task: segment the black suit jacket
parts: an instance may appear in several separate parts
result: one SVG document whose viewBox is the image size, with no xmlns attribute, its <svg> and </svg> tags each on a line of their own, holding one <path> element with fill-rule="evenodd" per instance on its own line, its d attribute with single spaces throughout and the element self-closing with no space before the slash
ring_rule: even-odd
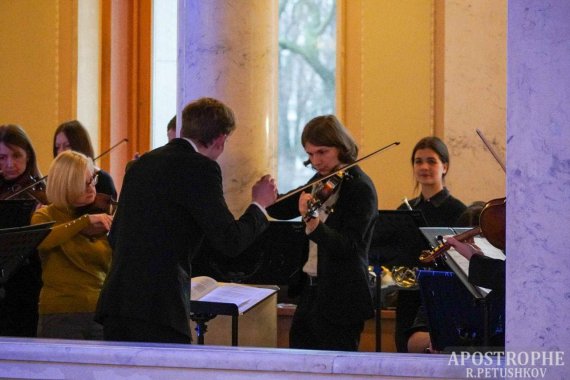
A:
<svg viewBox="0 0 570 380">
<path fill-rule="evenodd" d="M 189 336 L 189 309 L 191 269 L 190 262 L 201 246 L 203 239 L 207 239 L 215 249 L 229 256 L 236 256 L 267 228 L 269 222 L 259 207 L 252 204 L 236 222 L 226 204 L 223 194 L 221 170 L 216 162 L 196 152 L 190 143 L 183 139 L 174 139 L 167 145 L 149 152 L 138 159 L 126 173 L 117 211 L 109 237 L 113 252 L 113 261 L 98 303 L 96 319 L 104 324 L 106 316 L 133 318 L 171 327 Z"/>
<path fill-rule="evenodd" d="M 322 223 L 307 237 L 318 245 L 317 273 L 318 279 L 318 296 L 319 309 L 325 317 L 338 324 L 351 324 L 371 318 L 374 314 L 372 298 L 368 284 L 368 255 L 373 229 L 378 213 L 378 203 L 377 196 L 372 180 L 357 166 L 347 170 L 352 178 L 342 182 L 338 199 L 332 213 L 328 217 L 325 223 Z M 291 219 L 299 216 L 298 205 L 299 194 L 267 208 L 269 215 L 278 219 Z"/>
<path fill-rule="evenodd" d="M 470 260 L 468 277 L 470 282 L 476 285 L 491 289 L 495 291 L 504 293 L 505 289 L 506 267 L 506 263 L 504 260 L 496 259 L 481 255 L 473 255 Z"/>
</svg>

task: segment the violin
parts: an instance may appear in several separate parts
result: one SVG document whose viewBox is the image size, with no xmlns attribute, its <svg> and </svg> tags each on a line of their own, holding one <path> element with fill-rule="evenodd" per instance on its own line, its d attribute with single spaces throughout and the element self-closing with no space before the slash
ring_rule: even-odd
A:
<svg viewBox="0 0 570 380">
<path fill-rule="evenodd" d="M 485 236 L 490 243 L 501 250 L 505 250 L 506 246 L 506 197 L 491 200 L 487 203 L 480 216 L 480 224 Z M 499 156 L 490 143 L 479 129 L 476 129 L 476 132 L 496 161 L 501 167 L 504 173 L 506 173 L 506 165 Z"/>
<path fill-rule="evenodd" d="M 506 198 L 499 198 L 487 202 L 480 215 L 480 226 L 469 230 L 453 237 L 458 241 L 462 242 L 481 234 L 494 246 L 502 250 L 505 250 L 505 222 Z M 441 256 L 452 247 L 446 241 L 431 250 L 423 250 L 419 258 L 420 262 L 425 263 L 433 262 L 437 258 Z"/>
<path fill-rule="evenodd" d="M 27 176 L 24 175 L 5 192 L 0 195 L 0 200 L 21 199 L 20 195 L 25 193 L 38 202 L 44 205 L 48 204 L 47 197 L 45 191 L 46 191 L 45 180 L 47 176 L 38 179 L 31 175 Z"/>
<path fill-rule="evenodd" d="M 480 224 L 484 237 L 494 246 L 502 250 L 505 250 L 506 244 L 506 198 L 498 198 L 488 202 L 482 211 L 480 217 Z"/>
<path fill-rule="evenodd" d="M 45 194 L 46 187 L 45 186 L 45 181 L 48 177 L 47 175 L 39 179 L 32 176 L 28 178 L 24 176 L 21 184 L 18 183 L 12 186 L 10 190 L 0 195 L 0 200 L 6 200 L 13 199 L 22 193 L 26 192 L 35 199 L 42 204 L 45 205 L 49 204 L 49 203 Z M 124 138 L 96 157 L 92 160 L 94 161 L 109 153 L 118 146 L 123 143 L 128 142 L 128 139 Z M 96 197 L 96 201 L 100 206 L 105 204 L 100 202 L 107 202 L 107 200 L 103 200 L 97 201 Z"/>
<path fill-rule="evenodd" d="M 307 189 L 317 185 L 318 189 L 315 190 L 313 195 L 316 199 L 309 204 L 309 210 L 305 216 L 304 220 L 312 219 L 317 210 L 334 192 L 334 191 L 343 180 L 349 177 L 346 172 L 349 168 L 356 166 L 360 162 L 369 158 L 381 152 L 400 144 L 401 143 L 396 141 L 376 150 L 369 154 L 325 176 L 315 180 L 303 186 L 280 197 L 275 200 L 274 204 L 282 201 Z"/>
<path fill-rule="evenodd" d="M 77 213 L 80 215 L 89 214 L 100 214 L 104 213 L 112 216 L 115 213 L 118 202 L 111 197 L 110 195 L 102 193 L 97 193 L 94 202 L 91 204 L 77 209 Z M 108 232 L 95 225 L 92 225 L 81 231 L 81 234 L 87 237 L 92 238 L 97 238 L 106 234 Z"/>
<path fill-rule="evenodd" d="M 76 212 L 77 216 L 81 216 L 87 214 L 103 214 L 114 215 L 118 202 L 109 195 L 102 193 L 96 193 L 94 201 L 90 204 L 85 206 L 77 207 Z"/>
<path fill-rule="evenodd" d="M 335 193 L 342 181 L 350 178 L 350 176 L 345 170 L 334 172 L 334 175 L 316 184 L 312 195 L 312 199 L 308 201 L 308 209 L 303 219 L 303 220 L 307 221 L 316 217 L 317 217 L 317 210 L 329 199 L 331 195 Z"/>
<path fill-rule="evenodd" d="M 105 213 L 109 215 L 114 215 L 118 202 L 109 195 L 102 193 L 97 193 L 94 201 L 91 205 L 87 206 L 87 208 L 84 213 L 90 214 L 94 214 Z"/>
</svg>

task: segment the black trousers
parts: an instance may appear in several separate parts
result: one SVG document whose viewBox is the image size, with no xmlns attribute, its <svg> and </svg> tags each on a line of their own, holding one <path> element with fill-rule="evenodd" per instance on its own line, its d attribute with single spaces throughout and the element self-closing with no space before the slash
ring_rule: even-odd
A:
<svg viewBox="0 0 570 380">
<path fill-rule="evenodd" d="M 301 294 L 299 302 L 293 318 L 289 336 L 290 340 L 289 346 L 292 348 L 307 349 L 351 351 L 358 351 L 360 336 L 364 327 L 364 321 L 349 325 L 342 325 L 331 322 L 335 319 L 335 316 L 325 316 L 320 313 L 317 307 L 316 299 L 318 290 L 316 286 L 306 285 Z"/>
<path fill-rule="evenodd" d="M 181 333 L 170 327 L 152 323 L 140 319 L 117 317 L 106 317 L 103 323 L 104 340 L 109 341 L 151 342 L 162 343 L 178 343 L 187 344 L 191 343 L 191 337 Z"/>
<path fill-rule="evenodd" d="M 41 266 L 39 257 L 37 252 L 28 258 L 27 262 L 15 272 L 12 275 L 3 288 L 0 288 L 0 336 L 26 337 L 37 337 L 38 313 L 38 304 L 40 291 L 42 286 L 41 273 Z"/>
<path fill-rule="evenodd" d="M 414 324 L 415 319 L 421 304 L 420 290 L 400 290 L 398 294 L 396 312 L 396 316 L 395 337 L 397 352 L 408 352 L 407 347 L 408 339 L 411 334 L 411 329 Z"/>
</svg>

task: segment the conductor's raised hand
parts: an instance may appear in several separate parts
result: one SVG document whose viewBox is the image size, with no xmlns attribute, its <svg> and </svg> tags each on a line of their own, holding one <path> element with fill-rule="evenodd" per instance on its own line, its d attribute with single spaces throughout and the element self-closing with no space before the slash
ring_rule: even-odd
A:
<svg viewBox="0 0 570 380">
<path fill-rule="evenodd" d="M 265 208 L 273 204 L 277 198 L 277 189 L 275 181 L 270 175 L 265 175 L 256 182 L 252 188 L 252 201 L 257 203 Z"/>
</svg>

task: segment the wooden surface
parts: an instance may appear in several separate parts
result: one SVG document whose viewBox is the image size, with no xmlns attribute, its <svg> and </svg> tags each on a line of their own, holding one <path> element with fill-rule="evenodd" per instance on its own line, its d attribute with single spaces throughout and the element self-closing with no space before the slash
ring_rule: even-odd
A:
<svg viewBox="0 0 570 380">
<path fill-rule="evenodd" d="M 277 294 L 274 294 L 244 314 L 238 317 L 238 346 L 271 347 L 276 347 L 277 343 L 277 308 L 276 306 Z M 207 323 L 207 331 L 204 337 L 204 345 L 218 345 L 231 346 L 231 316 L 225 316 L 221 315 L 214 318 Z M 190 324 L 193 337 L 195 344 L 197 341 L 195 327 L 195 322 L 191 321 Z"/>
</svg>

